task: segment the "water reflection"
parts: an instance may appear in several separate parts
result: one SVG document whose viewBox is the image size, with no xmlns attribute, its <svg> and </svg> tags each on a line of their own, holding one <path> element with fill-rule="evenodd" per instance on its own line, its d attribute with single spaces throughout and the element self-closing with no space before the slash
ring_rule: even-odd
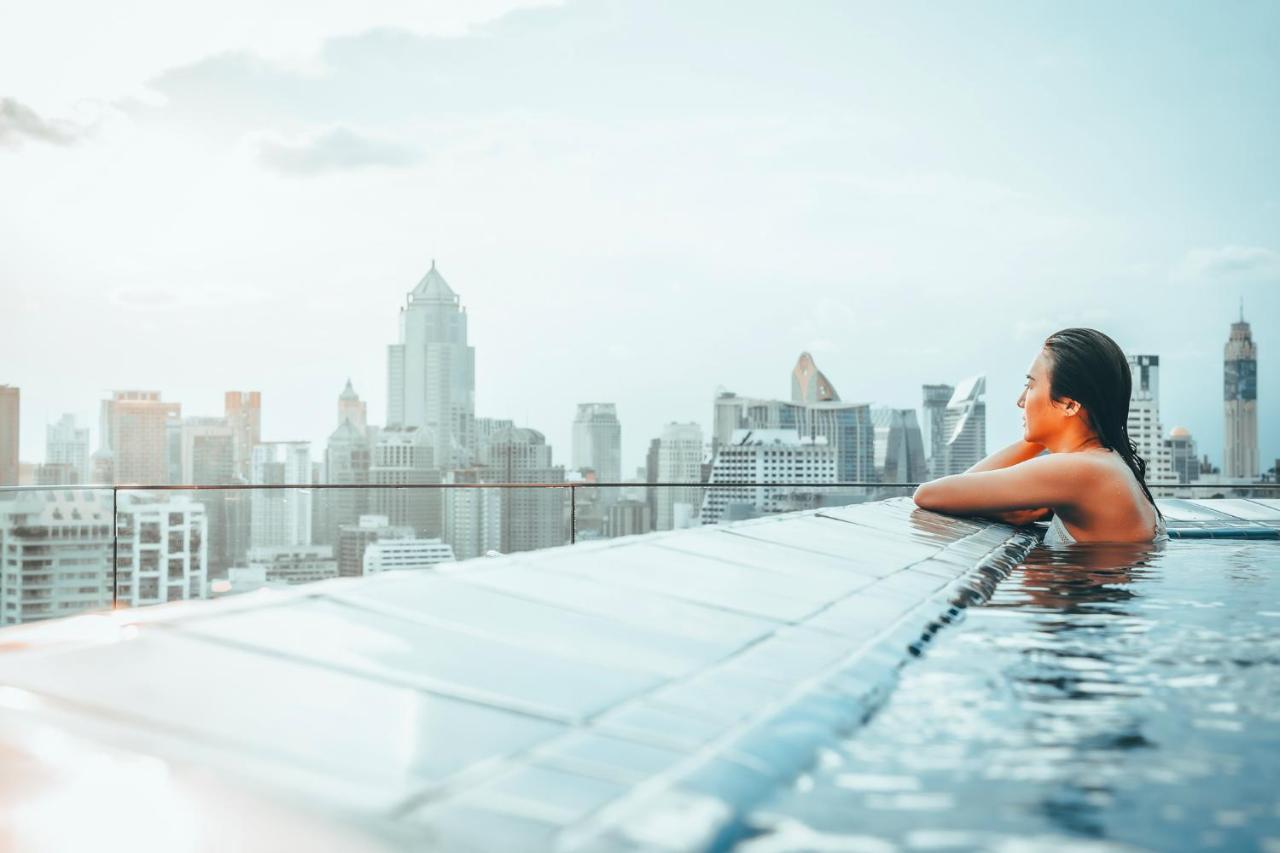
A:
<svg viewBox="0 0 1280 853">
<path fill-rule="evenodd" d="M 1086 841 L 1164 849 L 1208 846 L 1254 849 L 1280 834 L 1280 611 L 1280 544 L 1180 542 L 1165 545 L 1095 544 L 1037 549 L 998 586 L 985 606 L 969 608 L 959 625 L 945 630 L 922 658 L 903 669 L 901 683 L 874 719 L 837 751 L 839 758 L 813 770 L 811 783 L 780 796 L 758 814 L 756 845 L 795 841 L 799 824 L 824 842 L 849 833 L 887 845 L 910 847 L 922 837 L 964 839 L 963 847 L 1052 839 L 1055 849 Z M 790 821 L 790 839 L 775 836 Z"/>
</svg>

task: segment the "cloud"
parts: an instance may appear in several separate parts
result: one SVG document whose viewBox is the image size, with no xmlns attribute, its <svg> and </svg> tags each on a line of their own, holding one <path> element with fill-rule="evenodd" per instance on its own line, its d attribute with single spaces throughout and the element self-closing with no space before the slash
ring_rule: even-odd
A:
<svg viewBox="0 0 1280 853">
<path fill-rule="evenodd" d="M 1175 270 L 1175 277 L 1180 279 L 1222 283 L 1280 282 L 1280 253 L 1268 248 L 1230 245 L 1217 248 L 1204 248 L 1194 249 L 1189 252 Z"/>
<path fill-rule="evenodd" d="M 0 99 L 0 147 L 18 147 L 25 141 L 30 141 L 58 145 L 70 145 L 83 135 L 85 130 L 71 123 L 58 120 L 46 120 L 30 107 L 13 98 L 5 97 Z"/>
<path fill-rule="evenodd" d="M 406 145 L 365 135 L 344 127 L 338 127 L 294 142 L 271 136 L 257 137 L 257 152 L 259 161 L 266 167 L 288 175 L 307 176 L 377 167 L 402 168 L 414 165 L 422 159 L 419 151 Z"/>
</svg>

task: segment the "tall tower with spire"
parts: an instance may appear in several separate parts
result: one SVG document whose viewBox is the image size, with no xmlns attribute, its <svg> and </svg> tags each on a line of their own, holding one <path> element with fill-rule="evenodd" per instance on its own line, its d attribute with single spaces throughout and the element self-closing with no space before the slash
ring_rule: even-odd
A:
<svg viewBox="0 0 1280 853">
<path fill-rule="evenodd" d="M 433 260 L 430 269 L 409 295 L 399 317 L 399 342 L 388 347 L 388 427 L 413 427 L 431 432 L 436 468 L 447 469 L 465 464 L 474 420 L 474 348 L 467 344 L 467 316 L 458 296 L 437 269 Z"/>
<path fill-rule="evenodd" d="M 1223 472 L 1227 477 L 1256 478 L 1260 471 L 1257 420 L 1257 350 L 1252 338 L 1250 326 L 1243 318 L 1243 301 L 1241 301 L 1239 321 L 1231 324 L 1230 334 L 1224 349 L 1224 437 Z"/>
<path fill-rule="evenodd" d="M 338 399 L 338 425 L 349 420 L 362 436 L 367 431 L 367 404 L 361 400 L 355 391 L 349 377 L 345 386 Z"/>
</svg>

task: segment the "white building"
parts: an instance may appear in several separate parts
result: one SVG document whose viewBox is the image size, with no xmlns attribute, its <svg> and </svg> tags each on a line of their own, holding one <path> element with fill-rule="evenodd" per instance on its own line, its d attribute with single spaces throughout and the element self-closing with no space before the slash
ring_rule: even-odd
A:
<svg viewBox="0 0 1280 853">
<path fill-rule="evenodd" d="M 1256 479 L 1260 472 L 1257 411 L 1257 348 L 1252 338 L 1249 323 L 1244 322 L 1242 310 L 1239 322 L 1232 324 L 1229 338 L 1224 348 L 1224 446 L 1222 472 L 1226 478 Z"/>
<path fill-rule="evenodd" d="M 942 449 L 943 463 L 934 472 L 937 476 L 941 476 L 963 473 L 986 456 L 986 433 L 985 376 L 980 375 L 965 379 L 958 384 L 944 412 L 943 427 L 945 438 Z"/>
<path fill-rule="evenodd" d="M 663 483 L 700 483 L 702 479 L 702 465 L 704 456 L 702 428 L 696 423 L 673 423 L 664 426 L 659 442 L 658 455 L 658 480 Z M 656 530 L 676 529 L 678 520 L 681 526 L 690 526 L 697 523 L 697 513 L 702 504 L 702 486 L 666 486 L 657 488 L 657 507 Z"/>
<path fill-rule="evenodd" d="M 1159 355 L 1136 354 L 1127 356 L 1132 376 L 1131 395 L 1127 423 L 1127 432 L 1147 466 L 1145 479 L 1148 485 L 1173 483 L 1178 480 L 1173 471 L 1170 445 L 1166 442 L 1160 420 L 1159 399 Z"/>
<path fill-rule="evenodd" d="M 436 463 L 435 451 L 437 444 L 431 431 L 425 428 L 389 426 L 379 432 L 373 449 L 368 482 L 382 486 L 437 485 L 441 482 L 441 472 Z M 388 516 L 392 525 L 413 527 L 419 536 L 440 537 L 443 525 L 441 489 L 435 488 L 380 488 L 371 490 L 368 502 L 369 513 Z"/>
<path fill-rule="evenodd" d="M 837 453 L 824 437 L 802 437 L 794 430 L 737 430 L 729 442 L 717 450 L 701 510 L 701 524 L 716 524 L 726 519 L 726 510 L 732 507 L 738 508 L 734 515 L 740 516 L 746 508 L 752 516 L 788 510 L 794 507 L 794 488 L 766 486 L 742 487 L 716 486 L 721 483 L 833 483 L 838 481 Z"/>
<path fill-rule="evenodd" d="M 111 558 L 113 517 L 110 493 L 89 491 L 62 491 L 58 492 L 26 492 L 0 496 L 0 625 L 12 625 L 109 607 L 112 601 Z"/>
<path fill-rule="evenodd" d="M 46 426 L 46 443 L 45 464 L 63 466 L 78 476 L 77 483 L 89 483 L 89 473 L 90 437 L 88 427 L 79 427 L 74 414 L 64 414 L 57 423 Z"/>
<path fill-rule="evenodd" d="M 312 523 L 311 491 L 307 489 L 256 489 L 251 491 L 251 526 L 249 544 L 251 548 L 306 546 L 311 543 Z M 309 484 L 312 478 L 310 448 L 308 442 L 272 442 L 256 445 L 252 450 L 251 483 L 258 485 Z"/>
<path fill-rule="evenodd" d="M 443 491 L 444 517 L 444 540 L 451 545 L 457 559 L 464 560 L 482 556 L 491 551 L 499 551 L 502 546 L 502 490 L 495 488 L 451 488 Z M 445 473 L 445 482 L 455 484 L 479 484 L 485 482 L 485 469 L 464 469 Z"/>
<path fill-rule="evenodd" d="M 259 572 L 267 585 L 279 583 L 295 585 L 338 577 L 338 566 L 331 546 L 304 546 L 300 547 L 265 547 L 251 548 L 248 554 L 248 568 L 255 573 Z M 242 580 L 255 575 L 240 573 Z M 233 589 L 235 580 L 232 575 Z"/>
<path fill-rule="evenodd" d="M 337 557 L 339 576 L 345 577 L 362 575 L 364 552 L 371 543 L 386 539 L 414 539 L 416 534 L 412 527 L 391 525 L 388 517 L 379 515 L 361 515 L 356 524 L 346 524 L 341 526 L 337 537 Z"/>
<path fill-rule="evenodd" d="M 388 426 L 415 427 L 428 431 L 433 438 L 435 459 L 439 467 L 447 469 L 463 464 L 473 441 L 470 435 L 474 419 L 474 348 L 467 344 L 467 314 L 456 294 L 437 270 L 433 260 L 431 268 L 407 298 L 399 318 L 399 342 L 388 347 Z"/>
<path fill-rule="evenodd" d="M 205 507 L 185 495 L 158 493 L 159 497 L 142 496 L 125 493 L 120 495 L 117 506 L 119 530 L 117 550 L 116 601 L 118 605 L 137 606 L 208 597 L 208 539 Z"/>
<path fill-rule="evenodd" d="M 363 573 L 367 575 L 396 570 L 428 568 L 440 563 L 455 561 L 454 552 L 450 546 L 439 539 L 386 539 L 370 543 L 364 552 L 363 561 Z"/>
<path fill-rule="evenodd" d="M 621 480 L 621 428 L 614 403 L 583 403 L 578 405 L 573 425 L 571 463 L 573 468 L 580 470 L 589 468 L 595 471 L 597 481 L 617 483 Z M 605 489 L 605 498 L 608 503 L 613 489 Z"/>
</svg>

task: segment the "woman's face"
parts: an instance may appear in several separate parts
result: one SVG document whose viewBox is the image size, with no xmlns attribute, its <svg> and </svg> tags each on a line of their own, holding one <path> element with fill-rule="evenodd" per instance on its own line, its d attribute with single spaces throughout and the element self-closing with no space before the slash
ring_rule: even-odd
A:
<svg viewBox="0 0 1280 853">
<path fill-rule="evenodd" d="M 1024 413 L 1024 440 L 1033 443 L 1044 444 L 1046 439 L 1057 434 L 1068 416 L 1062 403 L 1054 403 L 1050 396 L 1051 362 L 1043 349 L 1036 357 L 1028 371 L 1026 384 L 1017 402 Z"/>
</svg>

